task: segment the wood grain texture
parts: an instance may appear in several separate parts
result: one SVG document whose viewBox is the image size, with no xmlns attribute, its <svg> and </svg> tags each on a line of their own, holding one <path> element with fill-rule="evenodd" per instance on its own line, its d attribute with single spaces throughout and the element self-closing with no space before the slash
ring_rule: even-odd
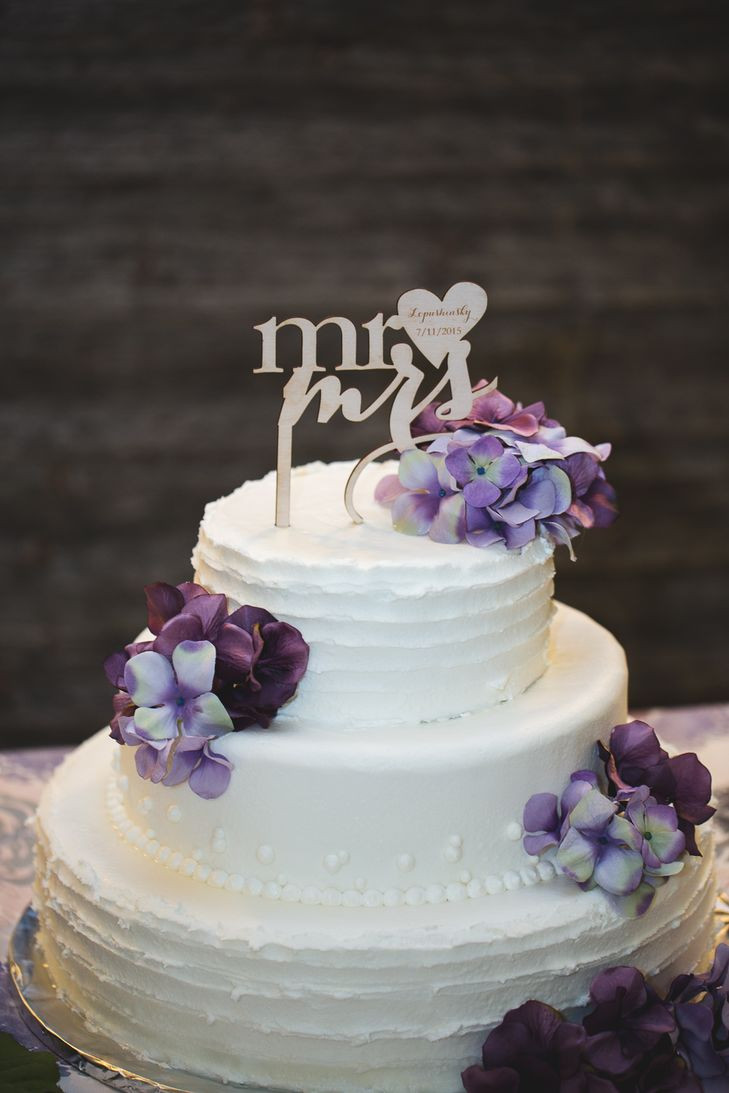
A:
<svg viewBox="0 0 729 1093">
<path fill-rule="evenodd" d="M 53 743 L 82 739 L 106 719 L 109 697 L 99 662 L 141 626 L 141 585 L 155 578 L 184 579 L 203 504 L 273 465 L 278 379 L 252 376 L 260 346 L 251 326 L 271 316 L 344 314 L 361 323 L 416 284 L 441 292 L 456 280 L 475 280 L 489 292 L 489 312 L 473 333 L 474 373 L 500 376 L 503 388 L 527 401 L 539 397 L 578 434 L 616 442 L 610 473 L 620 492 L 622 519 L 610 532 L 583 537 L 577 565 L 561 561 L 559 595 L 607 624 L 627 646 L 634 704 L 695 702 L 729 698 L 727 539 L 729 528 L 727 241 L 729 222 L 728 59 L 721 4 L 675 0 L 628 3 L 400 3 L 159 0 L 5 0 L 0 13 L 0 91 L 4 105 L 0 154 L 0 304 L 2 315 L 0 434 L 0 559 L 5 584 L 0 624 L 0 744 Z M 383 442 L 384 422 L 317 427 L 307 418 L 295 438 L 297 460 L 355 456 Z"/>
</svg>

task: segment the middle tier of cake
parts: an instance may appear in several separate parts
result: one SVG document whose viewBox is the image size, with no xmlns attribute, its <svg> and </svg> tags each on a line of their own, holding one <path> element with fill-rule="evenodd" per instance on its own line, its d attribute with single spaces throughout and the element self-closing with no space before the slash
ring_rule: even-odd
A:
<svg viewBox="0 0 729 1093">
<path fill-rule="evenodd" d="M 357 907 L 453 901 L 514 889 L 552 878 L 552 865 L 531 861 L 523 852 L 521 821 L 524 804 L 534 792 L 561 792 L 573 770 L 596 765 L 596 740 L 607 740 L 612 726 L 626 720 L 627 669 L 621 647 L 605 629 L 577 611 L 559 604 L 553 626 L 548 671 L 526 691 L 507 704 L 446 721 L 386 726 L 351 734 L 288 718 L 267 730 L 252 729 L 225 737 L 215 746 L 235 764 L 229 790 L 215 802 L 198 799 L 186 783 L 172 788 L 143 781 L 136 773 L 133 749 L 109 745 L 119 764 L 107 787 L 110 817 L 119 834 L 160 865 L 211 885 L 274 900 Z"/>
</svg>

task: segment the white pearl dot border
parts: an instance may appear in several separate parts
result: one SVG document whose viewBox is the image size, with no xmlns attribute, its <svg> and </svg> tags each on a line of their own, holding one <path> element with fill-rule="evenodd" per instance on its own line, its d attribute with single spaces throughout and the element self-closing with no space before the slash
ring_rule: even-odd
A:
<svg viewBox="0 0 729 1093">
<path fill-rule="evenodd" d="M 381 907 L 432 905 L 478 898 L 550 881 L 555 875 L 554 866 L 544 861 L 509 871 L 502 876 L 490 875 L 481 880 L 463 869 L 458 882 L 381 890 L 367 887 L 365 878 L 356 878 L 353 888 L 342 890 L 333 887 L 301 886 L 291 883 L 278 883 L 286 877 L 266 881 L 254 876 L 247 877 L 212 866 L 201 860 L 203 853 L 198 847 L 190 857 L 160 843 L 151 829 L 144 830 L 128 817 L 124 806 L 122 778 L 111 778 L 107 792 L 107 808 L 114 828 L 122 839 L 165 868 L 215 888 L 276 901 L 313 905 L 374 908 Z M 332 874 L 350 859 L 347 851 L 338 851 L 324 856 L 323 864 Z M 447 860 L 456 861 L 461 857 L 462 840 L 460 836 L 451 836 L 446 848 L 459 854 L 444 854 Z M 412 855 L 402 854 L 395 859 L 399 869 L 406 873 L 415 863 Z M 258 848 L 258 858 L 268 863 L 276 858 L 270 846 L 265 844 Z M 221 830 L 216 829 L 213 849 L 222 850 Z"/>
</svg>

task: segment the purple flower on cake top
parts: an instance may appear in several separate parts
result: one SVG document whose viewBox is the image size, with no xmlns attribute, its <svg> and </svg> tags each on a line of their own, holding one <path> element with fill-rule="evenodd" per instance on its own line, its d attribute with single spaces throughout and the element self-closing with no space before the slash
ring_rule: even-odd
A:
<svg viewBox="0 0 729 1093">
<path fill-rule="evenodd" d="M 608 526 L 616 518 L 615 491 L 607 482 L 601 464 L 610 454 L 610 445 L 592 445 L 577 437 L 568 437 L 562 425 L 546 417 L 543 404 L 537 403 L 525 408 L 505 397 L 493 384 L 476 386 L 471 413 L 467 419 L 445 420 L 438 417 L 436 402 L 424 410 L 413 423 L 413 436 L 438 435 L 425 452 L 412 448 L 402 453 L 397 475 L 384 476 L 374 492 L 378 502 L 391 507 L 394 528 L 407 534 L 426 535 L 439 542 L 465 542 L 481 548 L 502 542 L 508 550 L 521 548 L 539 536 L 571 547 L 571 540 L 585 528 Z"/>
<path fill-rule="evenodd" d="M 281 706 L 291 700 L 307 667 L 309 648 L 297 629 L 259 608 L 244 606 L 228 614 L 226 597 L 209 593 L 201 586 L 188 582 L 176 587 L 160 582 L 146 588 L 150 640 L 132 643 L 105 661 L 105 672 L 116 689 L 111 735 L 118 743 L 136 747 L 136 766 L 141 777 L 170 786 L 186 780 L 201 797 L 218 797 L 228 786 L 232 763 L 213 748 L 212 740 L 255 724 L 268 727 Z"/>
<path fill-rule="evenodd" d="M 560 799 L 555 793 L 543 792 L 531 796 L 523 811 L 523 846 L 528 855 L 544 858 L 586 890 L 601 888 L 625 916 L 634 917 L 644 914 L 652 904 L 657 888 L 683 869 L 686 853 L 699 854 L 694 827 L 708 820 L 715 810 L 707 804 L 711 794 L 711 776 L 693 753 L 669 757 L 649 725 L 636 721 L 612 729 L 609 749 L 598 742 L 597 749 L 605 764 L 606 780 L 602 787 L 595 773 L 586 769 L 573 773 Z"/>
<path fill-rule="evenodd" d="M 410 449 L 402 454 L 398 476 L 387 476 L 377 485 L 376 496 L 379 501 L 392 506 L 392 516 L 395 529 L 406 534 L 419 535 L 429 534 L 435 541 L 450 543 L 461 541 L 463 537 L 465 508 L 463 496 L 457 492 L 457 485 L 447 468 L 443 455 L 425 453 L 417 449 Z"/>
</svg>

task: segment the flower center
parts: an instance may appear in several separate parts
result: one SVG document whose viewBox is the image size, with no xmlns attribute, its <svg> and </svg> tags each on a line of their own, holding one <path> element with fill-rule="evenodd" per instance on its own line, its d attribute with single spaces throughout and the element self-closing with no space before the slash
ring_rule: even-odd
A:
<svg viewBox="0 0 729 1093">
<path fill-rule="evenodd" d="M 603 846 L 608 844 L 609 840 L 607 836 L 603 835 L 598 837 L 598 843 Z"/>
<path fill-rule="evenodd" d="M 176 701 L 177 706 L 180 707 L 184 706 L 185 702 L 184 696 L 179 695 Z"/>
<path fill-rule="evenodd" d="M 646 831 L 644 835 L 644 838 L 649 841 L 651 841 L 653 837 L 651 832 L 650 831 Z"/>
<path fill-rule="evenodd" d="M 446 490 L 443 488 L 442 487 L 439 491 L 439 496 L 441 497 L 445 497 L 446 495 Z"/>
<path fill-rule="evenodd" d="M 477 474 L 483 476 L 486 472 L 486 468 L 482 466 L 478 466 L 476 472 Z"/>
</svg>

